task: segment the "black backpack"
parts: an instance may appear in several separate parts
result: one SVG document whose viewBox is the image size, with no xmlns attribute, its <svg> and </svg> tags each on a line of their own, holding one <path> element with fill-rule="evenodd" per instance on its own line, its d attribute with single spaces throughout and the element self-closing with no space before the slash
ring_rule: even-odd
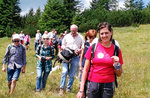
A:
<svg viewBox="0 0 150 98">
<path fill-rule="evenodd" d="M 74 50 L 71 49 L 67 47 L 66 48 L 62 50 L 62 51 L 58 53 L 58 57 L 56 59 L 54 63 L 54 64 L 53 68 L 55 65 L 56 61 L 58 61 L 60 63 L 63 61 L 67 63 L 69 63 L 73 56 L 75 55 Z"/>
<path fill-rule="evenodd" d="M 92 61 L 94 57 L 94 53 L 96 49 L 97 45 L 97 43 L 95 43 L 92 45 L 91 56 L 91 65 L 90 63 L 91 66 L 89 67 L 91 68 L 92 65 L 93 67 Z M 119 47 L 115 44 L 115 40 L 113 38 L 112 42 L 114 46 L 114 54 L 112 55 L 116 56 L 119 56 Z M 115 73 L 114 72 L 115 78 L 115 83 L 117 89 L 118 86 L 117 77 Z M 89 68 L 89 70 L 90 72 L 90 70 Z M 88 73 L 89 73 L 89 72 L 88 72 Z"/>
</svg>

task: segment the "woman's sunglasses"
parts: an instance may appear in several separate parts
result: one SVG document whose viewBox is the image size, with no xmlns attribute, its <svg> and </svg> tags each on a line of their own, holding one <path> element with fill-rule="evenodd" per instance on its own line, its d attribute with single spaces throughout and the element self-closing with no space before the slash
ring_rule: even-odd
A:
<svg viewBox="0 0 150 98">
<path fill-rule="evenodd" d="M 19 42 L 19 40 L 15 40 L 12 42 Z"/>
<path fill-rule="evenodd" d="M 43 40 L 49 40 L 49 38 L 43 38 Z"/>
</svg>

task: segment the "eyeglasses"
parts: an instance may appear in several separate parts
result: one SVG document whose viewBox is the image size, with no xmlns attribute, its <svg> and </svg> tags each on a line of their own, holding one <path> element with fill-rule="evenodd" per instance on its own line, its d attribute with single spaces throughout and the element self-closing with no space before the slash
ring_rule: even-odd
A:
<svg viewBox="0 0 150 98">
<path fill-rule="evenodd" d="M 43 40 L 49 40 L 49 38 L 43 38 Z"/>
<path fill-rule="evenodd" d="M 19 42 L 19 40 L 15 40 L 12 42 L 16 42 L 14 43 Z"/>
</svg>

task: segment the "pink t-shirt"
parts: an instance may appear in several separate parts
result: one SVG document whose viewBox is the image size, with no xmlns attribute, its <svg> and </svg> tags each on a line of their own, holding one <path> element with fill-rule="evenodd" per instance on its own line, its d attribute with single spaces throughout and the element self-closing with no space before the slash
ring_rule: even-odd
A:
<svg viewBox="0 0 150 98">
<path fill-rule="evenodd" d="M 113 61 L 111 57 L 113 56 L 114 52 L 114 46 L 112 43 L 111 47 L 107 48 L 102 46 L 101 43 L 98 43 L 96 48 L 93 60 L 93 65 L 90 69 L 90 71 L 88 79 L 89 80 L 93 82 L 101 83 L 105 83 L 114 82 L 115 78 L 114 76 L 114 72 Z M 91 58 L 91 53 L 92 45 L 87 51 L 85 55 L 86 59 L 90 60 Z M 122 66 L 123 63 L 122 54 L 120 48 L 119 50 L 119 61 Z"/>
</svg>

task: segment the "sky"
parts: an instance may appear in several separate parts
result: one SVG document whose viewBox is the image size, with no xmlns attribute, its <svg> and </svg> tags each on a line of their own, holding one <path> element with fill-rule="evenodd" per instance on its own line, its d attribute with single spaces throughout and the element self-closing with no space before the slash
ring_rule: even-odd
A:
<svg viewBox="0 0 150 98">
<path fill-rule="evenodd" d="M 21 14 L 22 16 L 29 12 L 29 11 L 32 7 L 35 12 L 36 10 L 36 9 L 40 7 L 42 9 L 44 9 L 45 4 L 46 6 L 47 0 L 20 0 L 20 4 L 19 5 L 22 11 L 21 10 Z M 83 5 L 84 3 L 84 8 L 89 8 L 90 6 L 90 2 L 93 0 L 80 0 Z M 124 0 L 119 0 L 119 7 L 122 7 L 123 9 L 124 5 Z M 143 0 L 145 5 L 150 2 L 150 0 Z"/>
</svg>

